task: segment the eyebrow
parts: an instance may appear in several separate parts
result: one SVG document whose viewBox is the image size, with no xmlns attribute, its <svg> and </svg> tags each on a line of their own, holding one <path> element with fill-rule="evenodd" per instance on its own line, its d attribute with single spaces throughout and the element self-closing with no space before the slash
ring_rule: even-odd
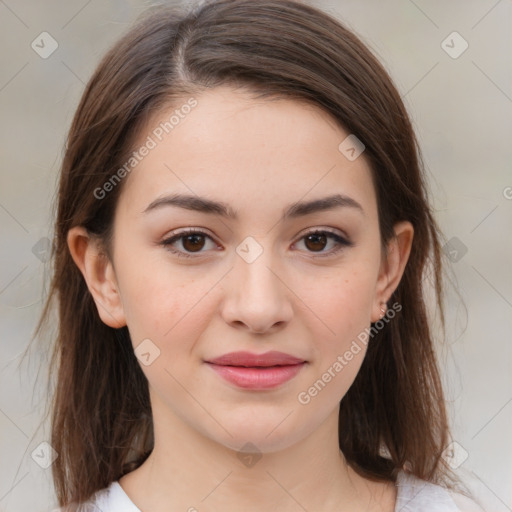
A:
<svg viewBox="0 0 512 512">
<path fill-rule="evenodd" d="M 203 213 L 222 216 L 223 218 L 238 220 L 238 213 L 228 205 L 224 203 L 193 195 L 179 194 L 174 194 L 154 199 L 145 209 L 142 213 L 147 213 L 165 207 L 172 206 Z M 309 201 L 301 201 L 291 204 L 283 211 L 281 220 L 296 218 L 318 212 L 330 210 L 335 208 L 346 207 L 353 208 L 360 211 L 364 216 L 364 211 L 361 205 L 355 200 L 345 195 L 339 194 L 335 194 L 330 196 Z"/>
</svg>

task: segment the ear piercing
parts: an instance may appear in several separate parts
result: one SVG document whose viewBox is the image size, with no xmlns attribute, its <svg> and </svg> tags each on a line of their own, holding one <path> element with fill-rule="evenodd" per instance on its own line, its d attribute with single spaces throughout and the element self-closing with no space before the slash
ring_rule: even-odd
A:
<svg viewBox="0 0 512 512">
<path fill-rule="evenodd" d="M 384 301 L 382 304 L 381 302 L 380 310 L 382 314 L 381 316 L 381 320 L 384 317 L 387 311 L 387 305 Z"/>
</svg>

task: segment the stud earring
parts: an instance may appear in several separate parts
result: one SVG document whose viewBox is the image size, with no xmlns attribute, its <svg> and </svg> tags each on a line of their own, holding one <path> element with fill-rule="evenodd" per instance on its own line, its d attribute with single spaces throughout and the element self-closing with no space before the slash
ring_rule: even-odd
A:
<svg viewBox="0 0 512 512">
<path fill-rule="evenodd" d="M 387 306 L 385 302 L 383 302 L 380 307 L 380 310 L 382 314 L 381 317 L 382 318 L 384 317 L 387 311 Z"/>
</svg>

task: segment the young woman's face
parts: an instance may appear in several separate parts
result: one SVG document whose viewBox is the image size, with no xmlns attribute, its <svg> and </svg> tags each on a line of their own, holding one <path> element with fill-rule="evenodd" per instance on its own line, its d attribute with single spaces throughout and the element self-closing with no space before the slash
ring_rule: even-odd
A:
<svg viewBox="0 0 512 512">
<path fill-rule="evenodd" d="M 160 123 L 166 123 L 178 105 L 151 120 L 138 142 L 153 147 L 128 176 L 116 209 L 112 259 L 121 311 L 150 387 L 155 422 L 177 421 L 236 451 L 249 441 L 263 452 L 284 448 L 305 438 L 337 410 L 340 402 L 357 375 L 367 349 L 360 334 L 381 317 L 380 308 L 387 282 L 381 267 L 382 258 L 376 198 L 368 164 L 363 155 L 354 159 L 354 152 L 338 149 L 348 135 L 323 111 L 294 100 L 253 100 L 249 94 L 223 86 L 196 97 L 197 104 L 165 133 Z M 214 359 L 239 351 L 260 355 L 274 350 L 297 359 L 224 360 L 224 364 L 211 364 Z M 326 209 L 299 205 L 324 199 L 337 200 Z M 236 366 L 282 363 L 281 369 Z"/>
</svg>

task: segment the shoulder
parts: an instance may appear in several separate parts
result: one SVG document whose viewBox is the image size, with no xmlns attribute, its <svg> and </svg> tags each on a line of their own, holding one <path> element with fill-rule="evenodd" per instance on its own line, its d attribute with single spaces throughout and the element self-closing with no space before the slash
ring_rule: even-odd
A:
<svg viewBox="0 0 512 512">
<path fill-rule="evenodd" d="M 72 504 L 65 507 L 55 509 L 50 512 L 141 512 L 128 497 L 118 482 L 116 480 L 104 489 L 98 491 L 86 502 L 79 504 Z"/>
<path fill-rule="evenodd" d="M 397 489 L 397 497 L 395 511 L 406 512 L 485 512 L 479 505 L 468 497 L 427 481 L 418 478 L 412 474 L 401 471 L 398 475 L 396 483 Z"/>
<path fill-rule="evenodd" d="M 458 493 L 450 492 L 450 496 L 457 506 L 460 512 L 485 512 L 483 508 L 474 501 L 467 497 L 463 495 Z"/>
</svg>

